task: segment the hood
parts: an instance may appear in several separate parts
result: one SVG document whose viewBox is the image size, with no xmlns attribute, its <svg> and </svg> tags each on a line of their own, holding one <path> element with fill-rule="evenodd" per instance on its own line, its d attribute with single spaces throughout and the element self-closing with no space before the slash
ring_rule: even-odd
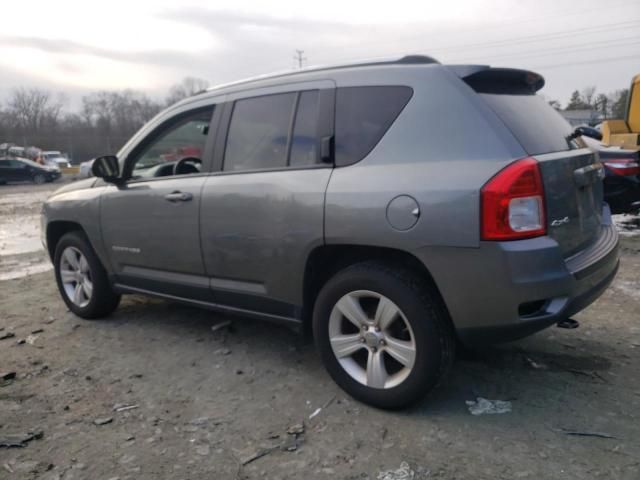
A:
<svg viewBox="0 0 640 480">
<path fill-rule="evenodd" d="M 78 190 L 92 188 L 96 182 L 98 178 L 89 178 L 87 179 L 79 180 L 63 186 L 52 193 L 52 197 L 62 193 L 66 193 Z"/>
</svg>

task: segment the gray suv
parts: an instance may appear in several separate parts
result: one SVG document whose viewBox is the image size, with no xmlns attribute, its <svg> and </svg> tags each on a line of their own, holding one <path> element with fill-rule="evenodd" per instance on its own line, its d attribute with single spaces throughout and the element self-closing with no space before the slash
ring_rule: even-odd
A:
<svg viewBox="0 0 640 480">
<path fill-rule="evenodd" d="M 407 406 L 438 385 L 452 363 L 456 344 L 486 344 L 521 338 L 569 317 L 593 302 L 612 281 L 618 266 L 618 240 L 607 205 L 603 203 L 602 166 L 562 118 L 537 93 L 545 80 L 533 72 L 474 65 L 448 66 L 420 55 L 400 59 L 315 69 L 264 77 L 214 88 L 174 105 L 149 122 L 115 156 L 99 157 L 92 166 L 96 177 L 61 188 L 44 204 L 42 229 L 62 298 L 73 313 L 85 318 L 104 317 L 117 307 L 122 293 L 148 294 L 221 312 L 283 323 L 312 333 L 328 372 L 342 388 L 357 399 L 383 408 Z"/>
</svg>

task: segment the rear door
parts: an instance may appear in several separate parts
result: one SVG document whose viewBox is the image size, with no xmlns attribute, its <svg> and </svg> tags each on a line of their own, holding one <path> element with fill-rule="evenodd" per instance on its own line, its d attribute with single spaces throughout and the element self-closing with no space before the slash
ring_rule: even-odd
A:
<svg viewBox="0 0 640 480">
<path fill-rule="evenodd" d="M 571 256 L 595 241 L 600 233 L 603 220 L 603 168 L 594 155 L 580 139 L 571 140 L 573 129 L 567 121 L 547 103 L 543 97 L 535 94 L 536 89 L 541 87 L 544 82 L 537 82 L 541 77 L 531 72 L 502 69 L 488 69 L 464 79 L 475 89 L 513 134 L 527 153 L 539 162 L 544 184 L 548 234 L 558 242 L 565 257 Z"/>
<path fill-rule="evenodd" d="M 299 315 L 297 308 L 302 302 L 302 283 L 305 261 L 311 249 L 323 243 L 324 197 L 333 166 L 322 159 L 322 144 L 327 145 L 333 130 L 333 81 L 319 81 L 287 86 L 285 90 L 261 89 L 232 96 L 227 104 L 216 144 L 216 160 L 220 171 L 209 176 L 203 190 L 201 222 L 201 234 L 203 255 L 215 302 L 247 310 L 255 310 L 281 317 L 293 318 Z"/>
<path fill-rule="evenodd" d="M 31 180 L 30 167 L 25 163 L 19 160 L 14 159 L 0 160 L 0 179 L 6 179 L 6 181 L 24 181 Z"/>
<path fill-rule="evenodd" d="M 13 170 L 11 166 L 11 161 L 7 159 L 3 159 L 5 160 L 0 160 L 0 182 L 7 182 L 14 181 L 14 174 Z"/>
</svg>

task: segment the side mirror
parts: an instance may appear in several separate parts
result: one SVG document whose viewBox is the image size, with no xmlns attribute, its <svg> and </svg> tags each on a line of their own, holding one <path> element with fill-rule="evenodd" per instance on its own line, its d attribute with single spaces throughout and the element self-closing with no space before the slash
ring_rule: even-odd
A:
<svg viewBox="0 0 640 480">
<path fill-rule="evenodd" d="M 602 140 L 602 136 L 601 132 L 594 128 L 586 126 L 578 126 L 572 135 L 574 139 L 579 136 L 584 136 L 592 138 L 599 141 Z"/>
<path fill-rule="evenodd" d="M 112 183 L 116 183 L 119 176 L 119 165 L 117 157 L 112 155 L 104 156 L 98 157 L 93 161 L 91 169 L 92 172 L 95 177 L 101 178 L 106 181 Z"/>
</svg>

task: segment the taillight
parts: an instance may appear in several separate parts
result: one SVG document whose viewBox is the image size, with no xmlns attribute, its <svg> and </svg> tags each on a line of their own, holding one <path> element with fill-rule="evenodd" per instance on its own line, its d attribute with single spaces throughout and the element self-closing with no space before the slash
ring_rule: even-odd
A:
<svg viewBox="0 0 640 480">
<path fill-rule="evenodd" d="M 481 236 L 483 240 L 511 240 L 535 237 L 546 234 L 544 195 L 543 185 L 538 162 L 532 158 L 524 158 L 513 163 L 502 170 L 486 183 L 481 190 Z"/>
<path fill-rule="evenodd" d="M 612 172 L 618 175 L 625 176 L 629 176 L 636 175 L 640 174 L 640 164 L 638 161 L 631 159 L 610 159 L 603 162 Z"/>
</svg>

